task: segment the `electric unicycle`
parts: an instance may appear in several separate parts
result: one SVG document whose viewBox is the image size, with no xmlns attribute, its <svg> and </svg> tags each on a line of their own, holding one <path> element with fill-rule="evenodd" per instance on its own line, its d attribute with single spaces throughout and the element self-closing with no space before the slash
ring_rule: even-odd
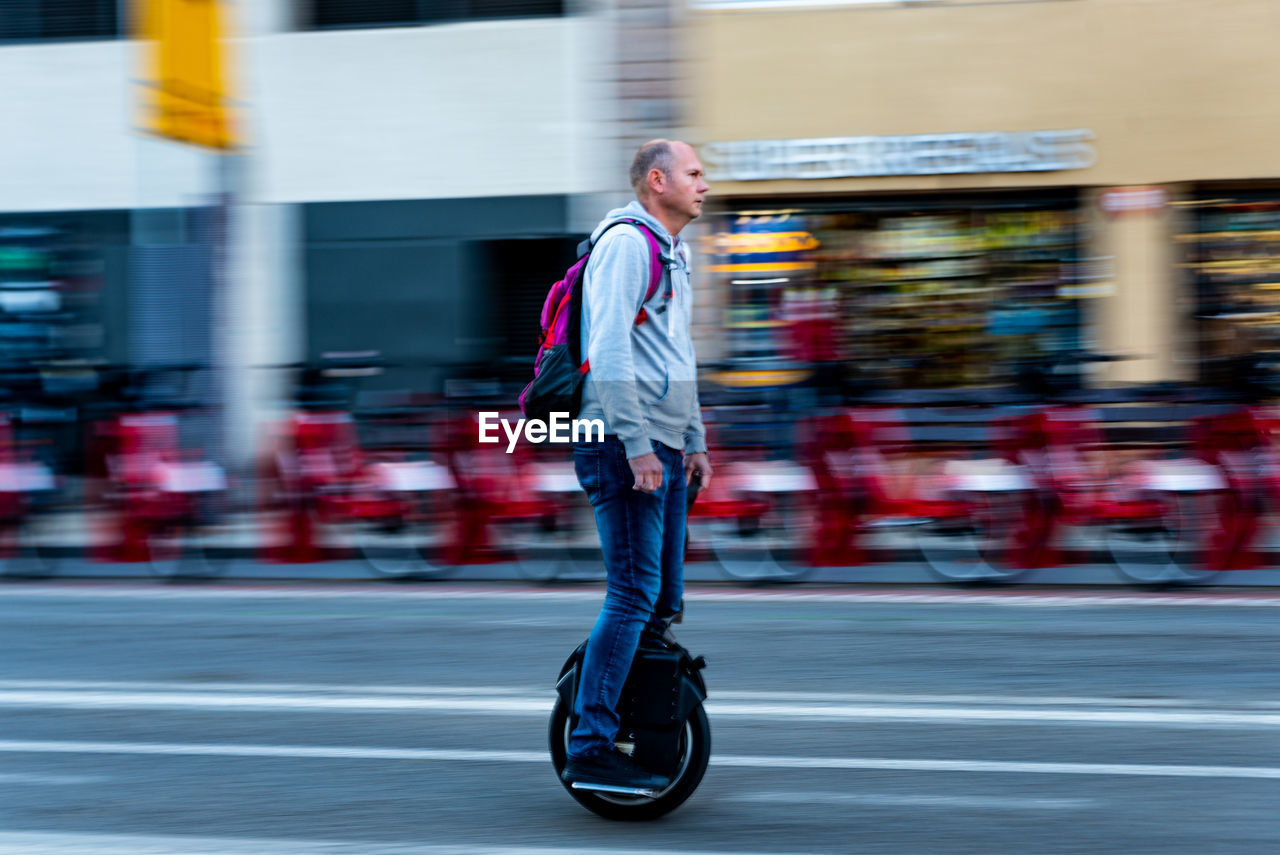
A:
<svg viewBox="0 0 1280 855">
<path fill-rule="evenodd" d="M 706 663 L 702 656 L 694 658 L 680 644 L 647 631 L 643 635 L 618 705 L 621 724 L 616 745 L 647 769 L 670 778 L 670 784 L 660 791 L 578 783 L 561 783 L 576 801 L 599 816 L 616 820 L 651 820 L 665 815 L 686 801 L 702 780 L 710 757 L 710 725 L 702 704 L 708 693 L 701 672 Z M 577 722 L 573 714 L 585 642 L 572 653 L 561 670 L 549 730 L 551 757 L 558 778 L 565 769 L 569 736 Z"/>
</svg>

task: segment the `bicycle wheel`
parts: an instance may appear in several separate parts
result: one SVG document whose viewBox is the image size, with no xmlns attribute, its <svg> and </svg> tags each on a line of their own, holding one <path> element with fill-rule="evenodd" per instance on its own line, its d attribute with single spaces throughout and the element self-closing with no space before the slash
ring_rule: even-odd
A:
<svg viewBox="0 0 1280 855">
<path fill-rule="evenodd" d="M 53 561 L 43 548 L 30 519 L 4 522 L 0 527 L 0 576 L 15 579 L 42 579 L 53 575 L 55 567 Z"/>
<path fill-rule="evenodd" d="M 1155 497 L 1162 509 L 1158 516 L 1115 523 L 1107 528 L 1106 543 L 1116 569 L 1127 581 L 1143 586 L 1158 586 L 1204 582 L 1218 572 L 1209 567 L 1207 554 L 1210 538 L 1220 523 L 1219 494 L 1166 492 Z"/>
<path fill-rule="evenodd" d="M 722 572 L 732 580 L 751 583 L 781 583 L 799 581 L 811 571 L 812 567 L 805 559 L 805 550 L 812 532 L 812 514 L 807 513 L 805 499 L 776 493 L 768 511 L 756 516 L 712 520 L 707 527 L 711 550 Z"/>
<path fill-rule="evenodd" d="M 1011 557 L 1022 514 L 1023 495 L 1015 492 L 975 492 L 962 495 L 964 514 L 929 520 L 916 528 L 916 544 L 929 569 L 943 581 L 958 583 L 992 583 L 1013 581 L 1024 573 L 1026 569 L 1012 565 Z"/>
<path fill-rule="evenodd" d="M 504 536 L 516 556 L 517 568 L 523 578 L 537 582 L 567 581 L 586 582 L 602 581 L 606 576 L 601 548 L 589 505 L 583 496 L 581 501 L 574 501 L 538 517 L 503 522 Z"/>
<path fill-rule="evenodd" d="M 203 580 L 218 578 L 227 572 L 231 560 L 225 531 L 218 526 L 206 524 L 194 525 L 177 522 L 164 522 L 156 525 L 147 537 L 148 565 L 153 576 L 166 581 Z"/>
<path fill-rule="evenodd" d="M 450 528 L 447 518 L 441 514 L 432 514 L 420 506 L 415 506 L 411 512 L 390 517 L 366 520 L 355 523 L 353 534 L 355 546 L 374 575 L 391 580 L 427 580 L 443 578 L 456 569 L 442 558 Z"/>
</svg>

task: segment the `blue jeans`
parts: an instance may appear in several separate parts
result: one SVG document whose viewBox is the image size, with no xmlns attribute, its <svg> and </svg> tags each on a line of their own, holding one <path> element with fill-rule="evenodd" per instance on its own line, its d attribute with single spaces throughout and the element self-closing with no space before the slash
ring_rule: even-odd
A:
<svg viewBox="0 0 1280 855">
<path fill-rule="evenodd" d="M 603 552 L 607 578 L 605 601 L 587 642 L 575 707 L 577 724 L 570 737 L 568 753 L 576 758 L 613 747 L 620 725 L 616 708 L 644 628 L 651 619 L 671 617 L 681 610 L 683 593 L 683 560 L 686 510 L 686 489 L 682 453 L 656 442 L 651 445 L 663 467 L 663 484 L 651 495 L 633 489 L 634 479 L 624 448 L 616 436 L 607 435 L 603 442 L 574 443 L 575 472 L 592 505 Z"/>
</svg>

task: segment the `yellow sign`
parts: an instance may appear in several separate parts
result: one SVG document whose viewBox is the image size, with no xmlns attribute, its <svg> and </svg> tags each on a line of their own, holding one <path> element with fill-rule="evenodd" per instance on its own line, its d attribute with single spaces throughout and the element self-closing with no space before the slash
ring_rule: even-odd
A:
<svg viewBox="0 0 1280 855">
<path fill-rule="evenodd" d="M 144 79 L 144 129 L 157 135 L 197 145 L 226 150 L 238 147 L 238 137 L 230 102 L 225 55 L 223 0 L 137 0 L 139 7 L 140 32 L 147 58 Z"/>
<path fill-rule="evenodd" d="M 711 251 L 720 254 L 783 253 L 804 251 L 815 249 L 819 246 L 819 242 L 815 236 L 807 232 L 799 231 L 785 232 L 747 233 L 719 233 L 710 238 Z"/>
<path fill-rule="evenodd" d="M 711 379 L 722 386 L 731 387 L 750 387 L 790 385 L 802 382 L 812 377 L 812 372 L 808 370 L 773 370 L 741 371 L 721 372 L 711 375 Z"/>
<path fill-rule="evenodd" d="M 814 262 L 763 262 L 759 263 L 725 264 L 711 265 L 706 268 L 709 272 L 720 273 L 769 273 L 807 271 L 814 270 L 818 265 Z"/>
</svg>

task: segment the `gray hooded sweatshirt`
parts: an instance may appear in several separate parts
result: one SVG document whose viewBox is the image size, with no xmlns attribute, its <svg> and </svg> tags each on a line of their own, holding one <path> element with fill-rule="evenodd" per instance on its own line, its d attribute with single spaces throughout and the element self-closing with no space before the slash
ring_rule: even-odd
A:
<svg viewBox="0 0 1280 855">
<path fill-rule="evenodd" d="M 628 459 L 652 452 L 651 439 L 687 453 L 707 451 L 698 398 L 696 363 L 690 332 L 692 301 L 687 248 L 636 200 L 625 207 L 611 211 L 594 230 L 591 240 L 596 241 L 586 268 L 581 329 L 581 347 L 589 362 L 579 419 L 602 419 L 607 433 L 616 434 L 625 446 Z M 653 298 L 644 300 L 649 281 L 651 255 L 647 239 L 637 226 L 622 224 L 605 231 L 607 224 L 625 216 L 650 224 L 661 248 L 665 271 Z M 648 318 L 638 326 L 635 322 L 642 307 Z"/>
</svg>

